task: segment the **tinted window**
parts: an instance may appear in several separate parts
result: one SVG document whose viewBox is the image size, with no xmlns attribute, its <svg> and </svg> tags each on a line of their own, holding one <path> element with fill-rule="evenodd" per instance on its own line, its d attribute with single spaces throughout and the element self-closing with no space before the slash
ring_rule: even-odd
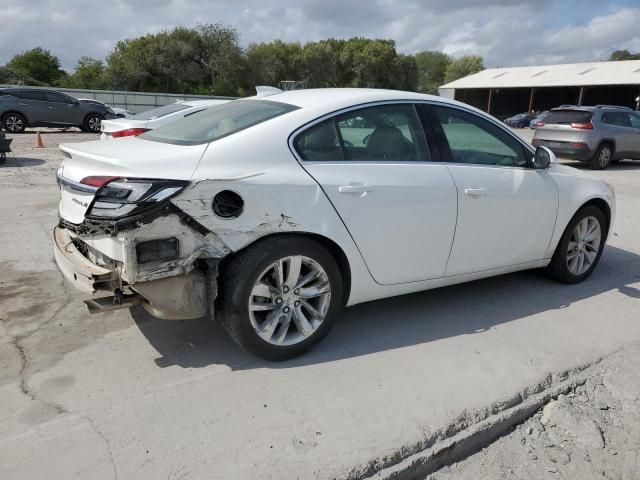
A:
<svg viewBox="0 0 640 480">
<path fill-rule="evenodd" d="M 185 104 L 175 103 L 156 108 L 142 112 L 131 117 L 132 119 L 143 120 L 149 120 L 159 118 L 191 107 Z"/>
<path fill-rule="evenodd" d="M 630 113 L 632 114 L 629 114 L 630 120 L 631 125 L 633 128 L 640 129 L 640 115 L 634 113 Z"/>
<path fill-rule="evenodd" d="M 335 121 L 338 128 L 343 147 L 345 160 L 364 161 L 429 161 L 430 157 L 420 122 L 413 106 L 404 104 L 393 104 L 366 108 L 347 113 L 336 117 Z"/>
<path fill-rule="evenodd" d="M 320 123 L 310 128 L 297 137 L 294 143 L 295 148 L 298 152 L 303 160 L 312 161 L 322 161 L 343 160 L 343 156 L 339 138 L 332 119 Z"/>
<path fill-rule="evenodd" d="M 208 143 L 292 111 L 298 108 L 292 105 L 278 102 L 263 100 L 237 100 L 217 106 L 205 109 L 185 116 L 175 121 L 143 134 L 139 137 L 149 140 L 182 145 L 191 145 Z"/>
<path fill-rule="evenodd" d="M 631 126 L 630 117 L 628 113 L 624 112 L 606 112 L 602 114 L 601 122 L 606 124 L 618 126 L 622 126 L 629 127 Z"/>
<path fill-rule="evenodd" d="M 586 123 L 590 122 L 593 115 L 592 112 L 576 110 L 555 110 L 550 112 L 548 116 L 544 119 L 546 124 L 565 124 L 569 125 L 572 123 Z"/>
<path fill-rule="evenodd" d="M 51 92 L 46 92 L 46 97 L 47 101 L 51 102 L 60 103 L 65 103 L 70 104 L 75 103 L 73 99 L 65 95 L 59 93 Z"/>
<path fill-rule="evenodd" d="M 46 97 L 45 92 L 34 90 L 23 90 L 18 93 L 18 97 L 26 100 L 43 101 L 47 101 Z"/>
<path fill-rule="evenodd" d="M 527 162 L 523 146 L 508 133 L 490 122 L 476 115 L 448 107 L 434 107 L 435 112 L 451 151 L 452 161 L 456 163 L 508 166 L 526 166 Z"/>
</svg>

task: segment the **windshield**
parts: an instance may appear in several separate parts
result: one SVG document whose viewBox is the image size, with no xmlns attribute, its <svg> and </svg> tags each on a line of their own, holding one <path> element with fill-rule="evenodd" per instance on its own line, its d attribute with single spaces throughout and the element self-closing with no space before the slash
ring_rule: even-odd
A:
<svg viewBox="0 0 640 480">
<path fill-rule="evenodd" d="M 298 108 L 292 105 L 278 102 L 263 100 L 240 100 L 234 101 L 193 113 L 161 127 L 142 134 L 139 138 L 155 141 L 180 145 L 191 145 L 208 143 L 292 111 Z"/>
<path fill-rule="evenodd" d="M 149 110 L 143 112 L 130 117 L 131 119 L 142 120 L 150 120 L 162 117 L 179 111 L 184 110 L 191 107 L 188 105 L 179 103 L 175 103 L 156 108 Z"/>
</svg>

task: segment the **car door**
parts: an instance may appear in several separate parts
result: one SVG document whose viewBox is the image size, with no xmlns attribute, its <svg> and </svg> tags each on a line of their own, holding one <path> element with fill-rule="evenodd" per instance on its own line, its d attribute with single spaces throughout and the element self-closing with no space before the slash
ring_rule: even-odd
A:
<svg viewBox="0 0 640 480">
<path fill-rule="evenodd" d="M 531 153 L 507 130 L 475 113 L 454 106 L 434 105 L 429 109 L 436 133 L 440 141 L 444 159 L 457 187 L 458 203 L 458 218 L 455 236 L 446 271 L 446 276 L 451 276 L 484 271 L 517 265 L 544 259 L 554 229 L 558 205 L 558 194 L 555 182 L 546 170 L 535 170 L 529 167 Z"/>
<path fill-rule="evenodd" d="M 629 156 L 634 159 L 640 159 L 640 114 L 633 112 L 632 113 L 628 113 L 630 125 L 631 125 L 630 151 Z"/>
<path fill-rule="evenodd" d="M 457 203 L 455 186 L 447 169 L 434 152 L 429 150 L 415 105 L 408 103 L 391 103 L 355 109 L 317 123 L 296 136 L 293 143 L 303 167 L 321 186 L 349 231 L 362 255 L 374 279 L 381 284 L 395 284 L 443 277 L 455 229 Z"/>
<path fill-rule="evenodd" d="M 44 92 L 40 90 L 30 89 L 18 90 L 16 95 L 19 99 L 19 104 L 30 125 L 37 125 L 46 122 L 46 120 L 48 113 L 46 97 Z"/>
<path fill-rule="evenodd" d="M 81 109 L 78 102 L 66 95 L 56 92 L 47 91 L 46 94 L 48 114 L 49 113 L 47 121 L 52 124 L 77 125 L 81 125 L 83 121 L 80 114 Z"/>
</svg>

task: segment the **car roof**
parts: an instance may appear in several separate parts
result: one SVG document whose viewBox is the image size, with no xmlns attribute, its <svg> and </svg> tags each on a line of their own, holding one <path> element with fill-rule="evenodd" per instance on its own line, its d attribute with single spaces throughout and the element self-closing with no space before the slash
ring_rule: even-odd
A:
<svg viewBox="0 0 640 480">
<path fill-rule="evenodd" d="M 323 105 L 338 108 L 346 107 L 363 103 L 381 101 L 406 100 L 434 100 L 447 103 L 457 104 L 457 102 L 441 97 L 413 92 L 379 89 L 357 88 L 319 88 L 317 89 L 307 89 L 286 91 L 281 93 L 260 97 L 248 97 L 251 99 L 282 102 L 294 105 L 303 108 L 318 106 Z"/>
</svg>

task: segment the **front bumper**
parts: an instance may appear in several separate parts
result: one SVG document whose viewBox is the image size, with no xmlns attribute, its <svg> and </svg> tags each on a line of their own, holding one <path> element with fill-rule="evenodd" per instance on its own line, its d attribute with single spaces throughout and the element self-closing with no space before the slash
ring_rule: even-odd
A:
<svg viewBox="0 0 640 480">
<path fill-rule="evenodd" d="M 117 273 L 112 270 L 96 265 L 87 259 L 77 248 L 67 230 L 56 226 L 53 233 L 54 247 L 54 257 L 59 268 L 65 279 L 75 286 L 78 290 L 93 294 L 98 292 L 111 293 L 115 289 L 114 284 L 118 279 Z"/>
</svg>

